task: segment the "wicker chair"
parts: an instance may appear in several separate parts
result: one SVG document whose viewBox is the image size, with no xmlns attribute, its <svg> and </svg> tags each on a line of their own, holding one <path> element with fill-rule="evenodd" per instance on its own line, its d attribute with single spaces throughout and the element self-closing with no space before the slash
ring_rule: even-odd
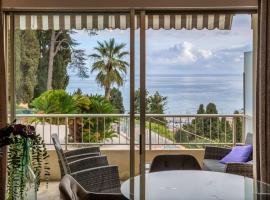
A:
<svg viewBox="0 0 270 200">
<path fill-rule="evenodd" d="M 68 151 L 64 153 L 64 154 L 68 160 L 68 161 L 72 161 L 83 158 L 87 158 L 87 157 L 100 155 L 100 148 L 98 146 L 94 146 L 92 147 L 82 148 Z M 52 134 L 51 137 L 53 141 L 55 148 L 60 151 L 65 152 L 62 149 L 59 139 L 57 134 Z"/>
<path fill-rule="evenodd" d="M 253 165 L 248 163 L 229 163 L 225 165 L 226 164 L 219 163 L 219 161 L 231 151 L 231 148 L 220 147 L 212 146 L 206 146 L 205 150 L 204 163 L 203 169 L 205 170 L 223 172 L 235 174 L 249 177 L 253 178 Z M 251 133 L 248 133 L 246 137 L 245 144 L 252 144 L 253 136 Z M 252 160 L 252 154 L 249 159 L 249 161 Z"/>
<path fill-rule="evenodd" d="M 174 170 L 201 170 L 201 168 L 198 162 L 193 156 L 189 155 L 159 155 L 155 157 L 152 163 L 150 168 L 149 173 L 161 171 Z"/>
<path fill-rule="evenodd" d="M 91 199 L 100 200 L 126 200 L 126 198 L 122 195 L 119 193 L 108 193 L 92 192 L 88 192 L 73 178 L 69 175 L 65 175 L 62 179 L 59 185 L 60 194 L 62 199 L 65 200 L 93 200 Z"/>
<path fill-rule="evenodd" d="M 248 177 L 253 178 L 253 164 L 245 163 L 228 163 L 226 166 L 226 170 L 225 172 L 227 173 L 239 175 Z"/>
<path fill-rule="evenodd" d="M 88 161 L 83 159 L 87 158 L 99 156 L 100 156 L 100 151 L 99 147 L 94 147 L 84 148 L 73 150 L 66 152 L 64 152 L 59 141 L 57 134 L 52 134 L 52 140 L 54 144 L 58 158 L 59 165 L 60 167 L 61 177 L 62 177 L 66 174 L 70 173 L 69 166 L 68 168 L 69 163 L 71 163 L 80 160 L 84 160 L 85 163 Z M 84 166 L 87 164 L 81 164 Z"/>
<path fill-rule="evenodd" d="M 61 178 L 67 174 L 71 175 L 74 179 L 78 181 L 85 190 L 91 191 L 95 188 L 98 193 L 98 191 L 106 193 L 111 191 L 116 193 L 120 192 L 120 183 L 118 171 L 118 166 L 108 166 L 108 161 L 106 156 L 93 156 L 96 155 L 101 155 L 94 153 L 86 153 L 90 157 L 82 158 L 76 158 L 75 161 L 69 161 L 68 159 L 77 155 L 71 154 L 70 157 L 66 157 L 66 155 L 63 151 L 59 142 L 57 135 L 53 135 L 53 140 L 56 150 L 61 171 Z M 89 149 L 91 148 L 86 148 Z"/>
</svg>

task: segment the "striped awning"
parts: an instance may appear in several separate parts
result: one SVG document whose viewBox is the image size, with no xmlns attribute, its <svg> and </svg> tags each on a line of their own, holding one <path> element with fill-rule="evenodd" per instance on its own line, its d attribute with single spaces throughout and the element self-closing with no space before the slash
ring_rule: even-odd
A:
<svg viewBox="0 0 270 200">
<path fill-rule="evenodd" d="M 52 14 L 54 15 L 15 15 L 15 29 L 25 30 L 29 29 L 34 30 L 47 30 L 54 29 L 52 30 L 91 29 L 101 30 L 104 29 L 125 29 L 130 28 L 130 16 L 123 14 L 116 14 L 112 15 L 106 14 L 88 14 L 58 15 Z M 233 15 L 231 14 L 177 14 L 169 15 L 148 14 L 146 17 L 146 28 L 149 29 L 178 29 L 176 30 L 185 29 L 189 30 L 194 29 L 206 29 L 213 30 L 211 29 L 230 30 L 231 28 L 232 21 Z M 135 21 L 135 28 L 140 28 L 140 23 L 139 16 L 136 14 Z"/>
</svg>

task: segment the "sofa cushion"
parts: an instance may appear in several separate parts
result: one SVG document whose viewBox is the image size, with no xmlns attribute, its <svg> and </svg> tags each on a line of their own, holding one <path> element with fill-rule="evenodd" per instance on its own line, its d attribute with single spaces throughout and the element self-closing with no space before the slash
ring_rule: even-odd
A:
<svg viewBox="0 0 270 200">
<path fill-rule="evenodd" d="M 230 153 L 225 156 L 225 157 L 220 160 L 220 163 L 226 164 L 227 163 L 241 163 L 249 161 L 249 158 L 252 153 L 252 145 L 246 145 L 244 146 L 237 146 L 233 147 Z"/>
<path fill-rule="evenodd" d="M 205 170 L 212 171 L 221 172 L 225 172 L 226 166 L 226 165 L 219 162 L 219 160 L 208 159 L 204 159 L 203 164 L 203 169 Z"/>
</svg>

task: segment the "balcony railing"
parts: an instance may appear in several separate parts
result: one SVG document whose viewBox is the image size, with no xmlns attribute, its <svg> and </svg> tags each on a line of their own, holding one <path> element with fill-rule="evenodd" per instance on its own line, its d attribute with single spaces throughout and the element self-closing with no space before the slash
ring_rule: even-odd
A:
<svg viewBox="0 0 270 200">
<path fill-rule="evenodd" d="M 232 146 L 238 143 L 242 143 L 245 130 L 245 115 L 239 114 L 228 115 L 212 114 L 177 115 L 155 114 L 146 114 L 146 144 L 148 149 L 157 148 L 200 148 L 209 144 L 213 145 Z M 79 145 L 130 145 L 129 114 L 18 114 L 16 117 L 18 123 L 31 124 L 36 127 L 37 133 L 41 135 L 47 145 L 52 145 L 51 135 L 54 133 L 58 134 L 61 143 L 66 149 L 70 146 Z M 140 121 L 139 114 L 136 114 L 135 137 L 135 145 L 139 145 L 139 125 Z"/>
</svg>

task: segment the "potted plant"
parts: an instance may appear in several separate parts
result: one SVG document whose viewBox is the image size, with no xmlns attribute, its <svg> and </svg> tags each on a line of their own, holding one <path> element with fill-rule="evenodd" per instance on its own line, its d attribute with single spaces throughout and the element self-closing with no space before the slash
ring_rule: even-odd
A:
<svg viewBox="0 0 270 200">
<path fill-rule="evenodd" d="M 17 124 L 14 122 L 8 125 L 0 130 L 0 148 L 7 145 L 9 146 L 8 153 L 8 200 L 15 200 L 19 199 L 22 200 L 29 199 L 30 192 L 32 189 L 32 193 L 35 197 L 31 197 L 36 199 L 36 194 L 39 187 L 40 183 L 41 170 L 44 169 L 45 174 L 45 178 L 48 182 L 49 174 L 48 153 L 44 142 L 40 135 L 37 135 L 34 127 L 29 125 Z M 43 165 L 44 159 L 45 161 Z"/>
</svg>

